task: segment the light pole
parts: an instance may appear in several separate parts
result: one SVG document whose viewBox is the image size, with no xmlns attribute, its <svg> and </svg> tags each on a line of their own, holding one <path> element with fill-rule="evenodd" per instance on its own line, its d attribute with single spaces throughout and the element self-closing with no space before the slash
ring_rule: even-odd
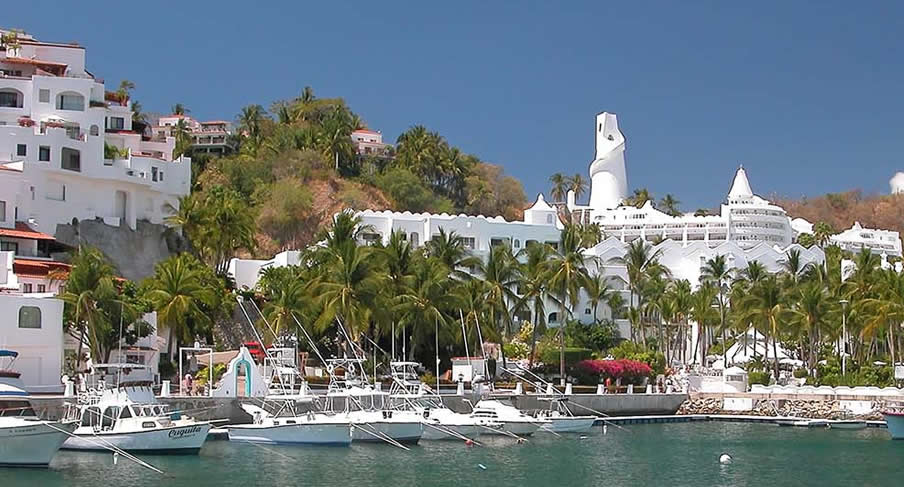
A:
<svg viewBox="0 0 904 487">
<path fill-rule="evenodd" d="M 846 306 L 850 301 L 843 299 L 839 301 L 842 307 L 842 334 L 841 338 L 842 342 L 841 352 L 842 356 L 842 376 L 844 376 L 846 372 L 846 340 Z"/>
</svg>

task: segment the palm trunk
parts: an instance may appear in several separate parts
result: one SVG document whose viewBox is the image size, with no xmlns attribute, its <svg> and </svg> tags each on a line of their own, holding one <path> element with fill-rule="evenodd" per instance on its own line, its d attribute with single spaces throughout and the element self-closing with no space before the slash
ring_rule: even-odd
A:
<svg viewBox="0 0 904 487">
<path fill-rule="evenodd" d="M 562 303 L 560 306 L 561 310 L 561 316 L 559 319 L 560 324 L 559 329 L 560 353 L 560 386 L 564 388 L 566 383 L 565 368 L 565 356 L 564 352 L 565 346 L 565 321 L 564 317 L 566 316 L 565 298 L 563 296 Z"/>
<path fill-rule="evenodd" d="M 538 327 L 538 319 L 539 315 L 536 304 L 533 313 L 533 317 L 534 321 L 531 336 L 531 346 L 529 360 L 529 369 L 532 369 L 534 362 L 535 353 L 536 349 L 536 342 Z"/>
<path fill-rule="evenodd" d="M 773 352 L 774 370 L 776 381 L 778 381 L 779 375 L 779 362 L 777 354 L 777 336 L 773 338 Z"/>
</svg>

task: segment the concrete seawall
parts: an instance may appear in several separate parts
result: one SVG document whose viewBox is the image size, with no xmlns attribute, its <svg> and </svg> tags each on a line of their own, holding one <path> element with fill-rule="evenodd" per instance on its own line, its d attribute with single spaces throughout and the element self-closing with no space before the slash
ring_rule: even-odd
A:
<svg viewBox="0 0 904 487">
<path fill-rule="evenodd" d="M 588 413 L 587 408 L 612 416 L 657 415 L 670 415 L 675 413 L 688 397 L 686 393 L 674 394 L 577 394 L 568 396 L 572 411 L 576 414 Z M 242 402 L 260 404 L 260 399 L 237 398 L 183 397 L 174 397 L 160 398 L 160 401 L 199 419 L 206 420 L 225 420 L 229 423 L 238 424 L 250 422 L 251 418 L 241 407 Z M 75 399 L 56 396 L 39 396 L 31 399 L 33 404 L 40 414 L 45 415 L 53 419 L 60 417 L 64 413 L 65 403 L 74 403 Z M 538 396 L 528 395 L 510 396 L 515 406 L 523 410 L 548 409 L 548 402 L 540 400 Z M 470 396 L 445 395 L 442 400 L 449 408 L 464 413 L 471 411 L 468 401 L 477 402 Z"/>
</svg>

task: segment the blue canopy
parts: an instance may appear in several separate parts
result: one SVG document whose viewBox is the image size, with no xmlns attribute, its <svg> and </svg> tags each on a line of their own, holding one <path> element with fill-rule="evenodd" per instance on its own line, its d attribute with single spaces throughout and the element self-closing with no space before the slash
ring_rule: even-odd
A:
<svg viewBox="0 0 904 487">
<path fill-rule="evenodd" d="M 4 350 L 0 349 L 0 357 L 16 357 L 18 356 L 18 352 L 10 350 Z"/>
</svg>

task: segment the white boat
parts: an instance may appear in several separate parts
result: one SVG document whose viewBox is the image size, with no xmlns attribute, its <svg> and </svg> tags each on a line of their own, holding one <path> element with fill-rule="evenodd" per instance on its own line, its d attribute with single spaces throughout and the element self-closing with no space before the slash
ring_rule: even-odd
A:
<svg viewBox="0 0 904 487">
<path fill-rule="evenodd" d="M 900 440 L 904 439 L 904 405 L 894 404 L 882 412 L 883 416 L 892 439 L 896 440 Z"/>
<path fill-rule="evenodd" d="M 474 406 L 471 416 L 475 418 L 482 418 L 501 423 L 501 428 L 497 430 L 487 430 L 485 434 L 496 434 L 503 435 L 507 433 L 519 436 L 530 436 L 542 427 L 550 425 L 551 421 L 547 419 L 530 417 L 512 405 L 497 399 L 485 399 L 480 401 Z"/>
<path fill-rule="evenodd" d="M 343 359 L 327 359 L 330 381 L 325 401 L 324 412 L 332 413 L 343 420 L 353 423 L 352 439 L 358 442 L 393 442 L 415 444 L 420 440 L 424 432 L 423 418 L 413 411 L 391 409 L 390 393 L 379 390 L 367 383 L 361 366 L 363 359 Z M 344 375 L 338 376 L 338 370 L 344 371 Z"/>
<path fill-rule="evenodd" d="M 80 395 L 78 407 L 80 424 L 73 434 L 63 445 L 63 449 L 84 450 L 106 450 L 111 446 L 130 452 L 179 454 L 195 454 L 202 448 L 212 423 L 190 418 L 157 401 L 148 382 L 121 382 L 117 387 L 106 388 L 103 383 L 86 394 Z"/>
<path fill-rule="evenodd" d="M 420 417 L 424 425 L 423 440 L 460 440 L 464 438 L 475 439 L 482 433 L 501 427 L 501 423 L 489 419 L 456 412 L 443 405 L 441 397 L 420 380 L 416 372 L 417 362 L 391 362 L 390 366 L 393 380 L 390 395 L 394 410 L 412 410 Z"/>
<path fill-rule="evenodd" d="M 68 436 L 78 425 L 73 421 L 49 421 L 38 418 L 30 404 L 28 395 L 18 373 L 5 366 L 0 371 L 0 466 L 47 467 Z M 10 366 L 18 354 L 14 351 L 0 350 L 0 358 L 8 360 Z"/>
<path fill-rule="evenodd" d="M 849 430 L 857 430 L 864 429 L 868 426 L 866 421 L 860 420 L 828 420 L 828 426 L 830 429 Z"/>
<path fill-rule="evenodd" d="M 537 413 L 538 418 L 549 420 L 549 424 L 542 425 L 540 431 L 556 433 L 585 433 L 590 431 L 596 422 L 600 418 L 594 415 L 574 415 L 567 404 L 568 400 L 566 396 L 550 398 L 550 406 L 548 410 L 542 410 Z"/>
<path fill-rule="evenodd" d="M 242 408 L 254 417 L 252 424 L 230 425 L 226 427 L 230 441 L 241 441 L 268 444 L 299 444 L 348 446 L 352 441 L 352 423 L 347 418 L 310 411 L 302 414 L 295 410 L 295 404 L 287 402 L 274 413 L 250 404 L 242 404 Z"/>
</svg>

